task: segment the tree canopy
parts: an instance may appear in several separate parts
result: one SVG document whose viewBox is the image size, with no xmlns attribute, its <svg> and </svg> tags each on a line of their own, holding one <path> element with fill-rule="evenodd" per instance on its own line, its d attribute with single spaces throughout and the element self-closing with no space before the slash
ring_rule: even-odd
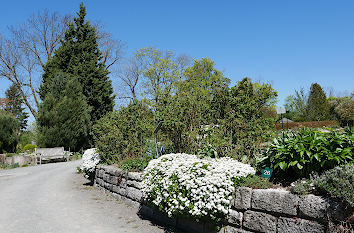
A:
<svg viewBox="0 0 354 233">
<path fill-rule="evenodd" d="M 87 103 L 85 97 L 82 93 L 82 88 L 77 78 L 65 78 L 65 74 L 57 74 L 53 79 L 52 85 L 49 89 L 48 93 L 40 106 L 37 119 L 39 132 L 39 145 L 43 147 L 53 147 L 62 146 L 73 151 L 77 151 L 83 148 L 87 148 L 89 144 L 90 116 L 90 108 Z M 64 86 L 64 89 L 59 89 L 58 86 Z"/>
<path fill-rule="evenodd" d="M 27 124 L 28 113 L 24 111 L 26 110 L 23 106 L 24 101 L 23 100 L 22 96 L 18 87 L 14 84 L 12 84 L 6 92 L 6 97 L 8 101 L 8 102 L 5 107 L 4 110 L 12 114 L 19 120 L 21 129 L 23 130 L 26 128 Z"/>
<path fill-rule="evenodd" d="M 308 120 L 313 121 L 320 121 L 329 120 L 329 106 L 326 95 L 322 88 L 319 84 L 315 83 L 314 82 L 311 86 L 307 104 L 306 112 Z"/>
<path fill-rule="evenodd" d="M 59 72 L 61 72 L 69 76 L 77 77 L 83 88 L 83 93 L 86 98 L 88 104 L 91 108 L 90 116 L 92 122 L 95 122 L 107 113 L 113 111 L 114 99 L 112 84 L 108 77 L 109 72 L 107 69 L 105 64 L 102 60 L 102 54 L 98 46 L 96 29 L 85 18 L 86 14 L 86 10 L 83 4 L 81 4 L 79 13 L 74 19 L 74 23 L 70 24 L 67 30 L 59 48 L 55 52 L 54 56 L 45 64 L 44 69 L 43 78 L 40 90 L 40 96 L 42 100 L 47 96 L 54 76 Z"/>
<path fill-rule="evenodd" d="M 18 141 L 18 133 L 20 125 L 19 121 L 16 118 L 16 117 L 11 114 L 7 113 L 6 111 L 0 110 L 0 153 L 9 152 L 15 152 Z"/>
</svg>

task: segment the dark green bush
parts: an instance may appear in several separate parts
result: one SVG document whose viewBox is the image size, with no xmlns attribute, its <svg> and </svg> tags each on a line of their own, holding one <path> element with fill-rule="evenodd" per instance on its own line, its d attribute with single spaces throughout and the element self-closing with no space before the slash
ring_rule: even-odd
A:
<svg viewBox="0 0 354 233">
<path fill-rule="evenodd" d="M 153 138 L 154 125 L 152 112 L 144 102 L 140 101 L 135 101 L 130 103 L 127 107 L 121 107 L 119 110 L 107 115 L 98 121 L 98 123 L 93 127 L 93 131 L 92 133 L 95 145 L 98 149 L 100 153 L 102 163 L 112 164 L 117 163 L 127 157 L 132 157 L 137 158 L 144 157 L 145 153 L 145 145 L 147 140 Z"/>
<path fill-rule="evenodd" d="M 295 132 L 290 132 L 284 135 L 284 142 L 282 137 L 275 138 L 266 151 L 265 156 L 259 164 L 261 167 L 268 166 L 273 169 L 276 176 L 280 176 L 284 175 L 288 178 L 298 178 L 309 177 L 311 172 L 316 172 L 320 173 L 333 168 L 336 166 L 348 163 L 353 162 L 353 133 L 349 131 L 343 133 L 332 130 L 329 132 L 323 132 L 314 130 L 314 129 L 305 128 Z"/>
<path fill-rule="evenodd" d="M 315 178 L 313 182 L 316 189 L 320 191 L 324 191 L 333 197 L 340 198 L 348 202 L 352 206 L 354 207 L 354 164 L 346 165 L 336 167 L 323 173 L 322 175 L 317 178 Z"/>
<path fill-rule="evenodd" d="M 20 129 L 20 122 L 12 115 L 4 111 L 0 110 L 0 153 L 9 152 L 16 152 L 16 148 L 18 141 L 18 133 Z"/>
</svg>

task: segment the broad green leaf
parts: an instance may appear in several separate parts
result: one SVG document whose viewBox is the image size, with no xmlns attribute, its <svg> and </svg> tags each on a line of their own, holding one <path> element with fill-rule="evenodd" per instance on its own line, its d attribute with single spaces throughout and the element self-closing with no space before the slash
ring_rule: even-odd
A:
<svg viewBox="0 0 354 233">
<path fill-rule="evenodd" d="M 283 170 L 284 170 L 288 167 L 287 166 L 286 162 L 283 161 L 279 163 L 279 167 Z"/>
</svg>

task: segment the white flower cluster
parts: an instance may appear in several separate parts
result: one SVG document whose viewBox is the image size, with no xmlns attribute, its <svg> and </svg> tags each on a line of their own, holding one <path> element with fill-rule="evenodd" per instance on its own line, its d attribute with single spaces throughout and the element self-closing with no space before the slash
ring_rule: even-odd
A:
<svg viewBox="0 0 354 233">
<path fill-rule="evenodd" d="M 96 165 L 99 163 L 99 154 L 97 153 L 95 148 L 91 148 L 93 149 L 87 149 L 84 153 L 82 159 L 83 161 L 80 168 L 84 172 L 84 176 L 87 178 L 90 178 L 94 172 L 95 170 Z"/>
<path fill-rule="evenodd" d="M 241 163 L 231 158 L 207 159 L 201 159 L 194 155 L 184 154 L 166 154 L 157 159 L 151 160 L 144 172 L 143 186 L 142 190 L 145 199 L 169 215 L 189 215 L 198 218 L 207 217 L 212 219 L 216 219 L 227 215 L 231 206 L 232 195 L 235 190 L 231 178 L 243 177 L 251 174 L 255 174 L 255 169 L 249 165 Z"/>
</svg>

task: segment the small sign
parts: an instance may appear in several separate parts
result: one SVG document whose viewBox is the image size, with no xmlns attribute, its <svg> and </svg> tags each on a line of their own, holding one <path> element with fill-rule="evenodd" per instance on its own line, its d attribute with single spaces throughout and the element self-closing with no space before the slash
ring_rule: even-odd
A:
<svg viewBox="0 0 354 233">
<path fill-rule="evenodd" d="M 285 114 L 286 112 L 285 108 L 281 108 L 277 107 L 276 110 L 277 114 Z"/>
<path fill-rule="evenodd" d="M 261 177 L 263 177 L 269 179 L 272 175 L 273 169 L 268 168 L 270 167 L 265 167 L 267 168 L 261 170 Z"/>
</svg>

